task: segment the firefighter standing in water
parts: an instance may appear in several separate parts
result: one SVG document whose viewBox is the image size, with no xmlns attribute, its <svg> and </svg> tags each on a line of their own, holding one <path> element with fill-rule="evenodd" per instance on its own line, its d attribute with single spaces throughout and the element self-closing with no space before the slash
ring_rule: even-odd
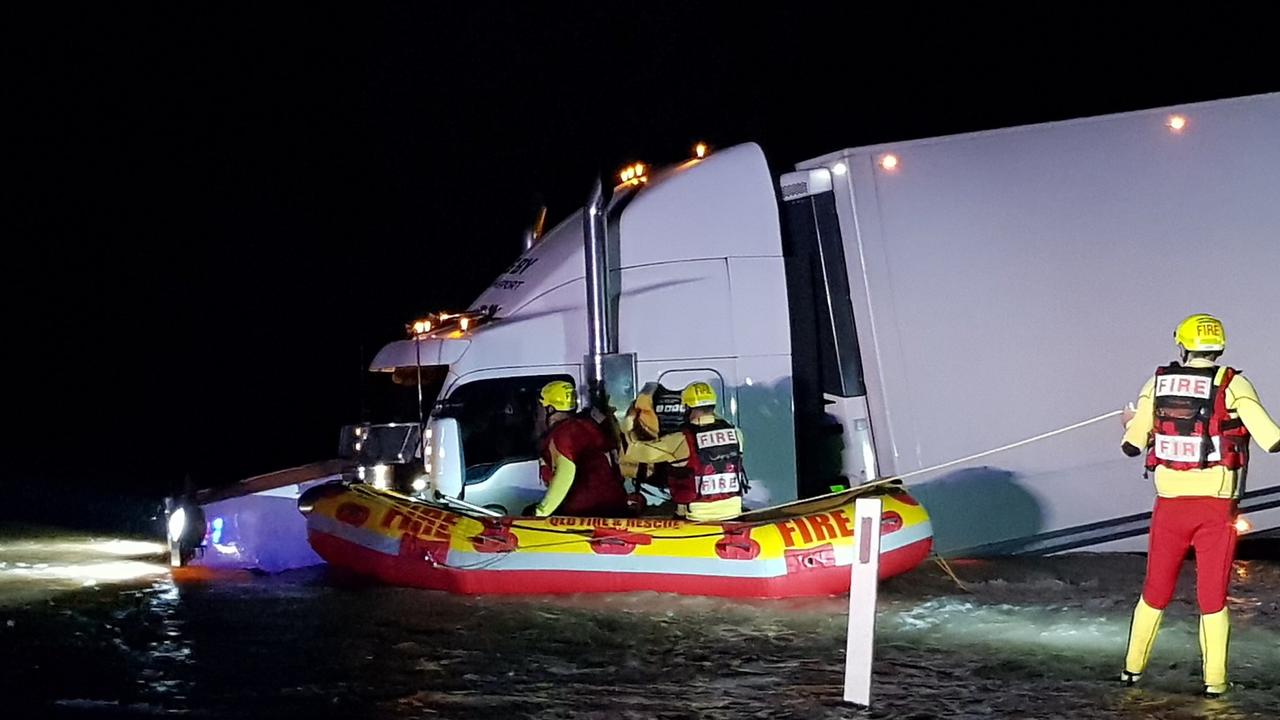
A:
<svg viewBox="0 0 1280 720">
<path fill-rule="evenodd" d="M 616 442 L 607 435 L 597 422 L 577 415 L 577 392 L 570 382 L 557 380 L 548 383 L 541 389 L 539 403 L 542 414 L 538 419 L 541 432 L 540 451 L 540 472 L 547 491 L 541 502 L 534 507 L 534 514 L 540 517 L 552 515 L 611 517 L 624 517 L 627 513 L 627 498 L 616 460 Z"/>
<path fill-rule="evenodd" d="M 732 518 L 742 513 L 742 495 L 747 492 L 746 477 L 743 467 L 740 431 L 730 423 L 715 415 L 716 396 L 713 388 L 706 382 L 698 381 L 689 384 L 681 393 L 681 399 L 687 410 L 686 420 L 679 431 L 648 442 L 638 440 L 633 433 L 623 458 L 623 465 L 652 465 L 664 467 L 667 485 L 678 516 L 697 521 L 717 521 Z"/>
<path fill-rule="evenodd" d="M 1146 467 L 1154 473 L 1157 496 L 1151 521 L 1147 572 L 1143 590 L 1134 612 L 1121 680 L 1133 685 L 1145 670 L 1162 615 L 1173 595 L 1179 570 L 1189 547 L 1195 548 L 1204 694 L 1212 698 L 1226 692 L 1229 624 L 1225 605 L 1229 578 L 1237 540 L 1236 511 L 1247 469 L 1250 438 L 1270 452 L 1280 452 L 1280 429 L 1263 407 L 1251 383 L 1235 369 L 1215 364 L 1225 349 L 1226 338 L 1222 323 L 1212 315 L 1198 314 L 1187 318 L 1174 330 L 1182 361 L 1158 368 L 1142 390 L 1127 422 L 1122 449 L 1131 458 L 1146 452 Z"/>
</svg>

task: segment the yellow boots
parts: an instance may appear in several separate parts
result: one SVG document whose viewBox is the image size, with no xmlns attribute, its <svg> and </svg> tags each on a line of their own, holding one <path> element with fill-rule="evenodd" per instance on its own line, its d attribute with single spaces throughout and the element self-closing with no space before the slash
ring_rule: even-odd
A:
<svg viewBox="0 0 1280 720">
<path fill-rule="evenodd" d="M 1227 608 L 1214 613 L 1200 616 L 1199 639 L 1201 649 L 1204 692 L 1207 697 L 1215 697 L 1226 692 L 1229 686 L 1226 671 L 1229 637 L 1229 624 Z M 1149 661 L 1151 651 L 1164 612 L 1151 607 L 1143 599 L 1139 599 L 1133 615 L 1124 666 L 1119 680 L 1131 685 L 1140 679 Z"/>
</svg>

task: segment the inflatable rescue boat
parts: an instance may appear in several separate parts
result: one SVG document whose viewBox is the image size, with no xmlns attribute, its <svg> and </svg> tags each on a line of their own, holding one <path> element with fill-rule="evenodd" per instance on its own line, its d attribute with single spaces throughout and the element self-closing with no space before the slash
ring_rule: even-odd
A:
<svg viewBox="0 0 1280 720">
<path fill-rule="evenodd" d="M 926 511 L 897 484 L 865 486 L 841 493 L 748 513 L 731 522 L 696 522 L 669 518 L 491 517 L 468 514 L 364 484 L 335 483 L 312 488 L 299 501 L 313 549 L 332 566 L 390 584 L 469 594 L 546 594 L 651 591 L 697 595 L 774 598 L 844 594 L 850 590 L 850 567 L 858 540 L 853 506 L 855 498 L 874 494 L 883 498 L 879 576 L 884 579 L 912 570 L 929 555 L 933 533 Z"/>
</svg>

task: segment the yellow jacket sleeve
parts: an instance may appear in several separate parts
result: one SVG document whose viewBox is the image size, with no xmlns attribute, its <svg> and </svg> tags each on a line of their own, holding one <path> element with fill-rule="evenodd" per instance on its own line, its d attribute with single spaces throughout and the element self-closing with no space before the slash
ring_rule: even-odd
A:
<svg viewBox="0 0 1280 720">
<path fill-rule="evenodd" d="M 1227 387 L 1227 408 L 1236 412 L 1253 438 L 1263 449 L 1271 451 L 1280 443 L 1280 428 L 1262 405 L 1254 387 L 1244 376 L 1236 375 Z"/>
<path fill-rule="evenodd" d="M 667 463 L 679 463 L 687 460 L 689 453 L 686 435 L 682 432 L 666 434 L 654 440 L 637 440 L 632 436 L 621 459 L 621 463 L 629 465 Z"/>
<path fill-rule="evenodd" d="M 1136 414 L 1126 427 L 1122 441 L 1144 450 L 1148 444 L 1148 437 L 1153 427 L 1153 404 L 1155 376 L 1146 382 L 1141 390 L 1136 403 Z"/>
<path fill-rule="evenodd" d="M 576 471 L 576 467 L 573 462 L 559 452 L 552 441 L 550 445 L 550 452 L 552 459 L 552 477 L 549 483 L 549 487 L 542 500 L 535 508 L 535 516 L 542 517 L 552 515 L 566 497 L 572 485 Z"/>
</svg>

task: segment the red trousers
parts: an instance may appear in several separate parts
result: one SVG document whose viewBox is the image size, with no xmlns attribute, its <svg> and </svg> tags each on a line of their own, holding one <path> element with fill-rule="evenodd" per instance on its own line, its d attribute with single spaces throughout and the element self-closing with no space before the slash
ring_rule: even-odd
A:
<svg viewBox="0 0 1280 720">
<path fill-rule="evenodd" d="M 1225 606 L 1230 574 L 1237 541 L 1235 526 L 1235 504 L 1233 500 L 1205 497 L 1160 498 L 1156 500 L 1151 525 L 1147 572 L 1143 592 L 1144 601 L 1153 609 L 1163 610 L 1173 597 L 1180 568 L 1189 548 L 1195 547 L 1197 599 L 1202 614 L 1214 614 Z"/>
</svg>

